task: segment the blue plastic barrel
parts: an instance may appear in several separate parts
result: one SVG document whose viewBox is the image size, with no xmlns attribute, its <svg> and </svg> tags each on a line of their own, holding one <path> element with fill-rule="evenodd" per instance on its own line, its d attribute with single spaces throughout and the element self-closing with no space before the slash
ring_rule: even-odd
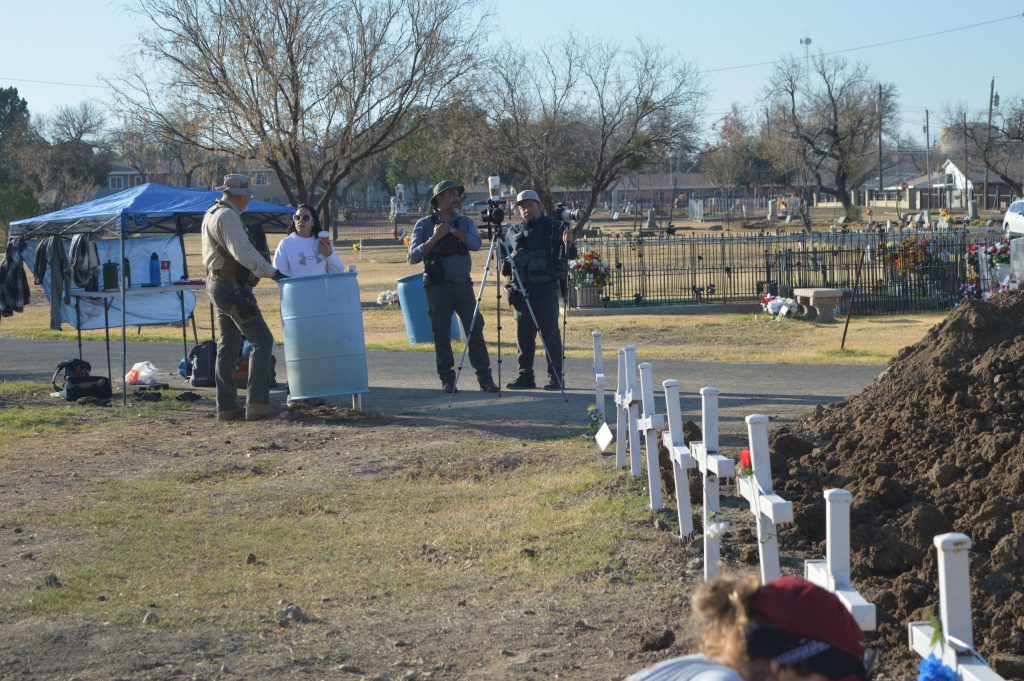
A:
<svg viewBox="0 0 1024 681">
<path fill-rule="evenodd" d="M 429 310 L 423 283 L 423 274 L 419 273 L 401 278 L 396 281 L 399 300 L 407 333 L 409 344 L 426 343 L 433 343 L 434 338 L 429 316 Z M 456 340 L 461 338 L 460 329 L 457 316 L 453 313 L 451 327 L 451 339 Z"/>
<path fill-rule="evenodd" d="M 285 357 L 290 399 L 321 398 L 368 393 L 368 377 L 360 296 L 356 272 L 329 275 L 283 279 L 279 281 Z"/>
</svg>

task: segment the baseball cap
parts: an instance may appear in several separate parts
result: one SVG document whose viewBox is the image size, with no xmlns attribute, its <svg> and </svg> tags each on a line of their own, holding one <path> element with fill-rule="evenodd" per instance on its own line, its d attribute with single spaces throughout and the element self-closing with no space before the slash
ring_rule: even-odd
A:
<svg viewBox="0 0 1024 681">
<path fill-rule="evenodd" d="M 854 618 L 834 594 L 800 577 L 788 575 L 763 585 L 754 597 L 753 606 L 755 611 L 774 626 L 758 625 L 747 637 L 748 656 L 773 660 L 786 665 L 803 665 L 808 669 L 833 679 L 863 679 L 866 673 L 864 663 L 864 635 Z"/>
<path fill-rule="evenodd" d="M 536 191 L 532 190 L 523 190 L 517 195 L 516 202 L 516 206 L 527 200 L 532 200 L 540 203 L 540 198 Z"/>
</svg>

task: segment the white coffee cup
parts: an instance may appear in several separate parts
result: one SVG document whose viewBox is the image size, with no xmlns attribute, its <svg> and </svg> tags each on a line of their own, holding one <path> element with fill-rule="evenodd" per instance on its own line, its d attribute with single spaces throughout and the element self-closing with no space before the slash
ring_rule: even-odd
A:
<svg viewBox="0 0 1024 681">
<path fill-rule="evenodd" d="M 318 238 L 322 239 L 326 239 L 330 237 L 330 233 L 327 231 L 320 231 L 318 234 Z"/>
</svg>

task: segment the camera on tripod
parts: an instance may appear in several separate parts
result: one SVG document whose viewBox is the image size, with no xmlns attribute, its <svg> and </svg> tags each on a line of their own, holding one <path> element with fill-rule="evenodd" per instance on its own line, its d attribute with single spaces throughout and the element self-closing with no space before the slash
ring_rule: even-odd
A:
<svg viewBox="0 0 1024 681">
<path fill-rule="evenodd" d="M 505 212 L 503 207 L 504 201 L 500 199 L 500 176 L 488 176 L 488 184 L 489 196 L 487 200 L 487 207 L 481 211 L 481 221 L 485 224 L 500 228 L 505 216 Z"/>
<path fill-rule="evenodd" d="M 565 207 L 564 203 L 557 203 L 552 212 L 553 219 L 564 222 L 570 222 L 578 220 L 582 214 L 582 209 L 569 209 Z"/>
<path fill-rule="evenodd" d="M 504 202 L 492 199 L 487 199 L 487 207 L 482 210 L 481 215 L 481 221 L 486 224 L 496 226 L 501 225 L 505 216 L 505 210 L 501 207 Z"/>
</svg>

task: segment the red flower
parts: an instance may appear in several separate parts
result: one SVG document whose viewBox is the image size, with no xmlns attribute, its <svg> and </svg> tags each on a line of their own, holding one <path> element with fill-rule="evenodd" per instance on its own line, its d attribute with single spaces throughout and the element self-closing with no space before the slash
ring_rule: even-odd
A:
<svg viewBox="0 0 1024 681">
<path fill-rule="evenodd" d="M 740 467 L 744 469 L 749 469 L 752 467 L 751 458 L 751 453 L 749 449 L 743 449 L 739 451 L 739 459 Z"/>
</svg>

